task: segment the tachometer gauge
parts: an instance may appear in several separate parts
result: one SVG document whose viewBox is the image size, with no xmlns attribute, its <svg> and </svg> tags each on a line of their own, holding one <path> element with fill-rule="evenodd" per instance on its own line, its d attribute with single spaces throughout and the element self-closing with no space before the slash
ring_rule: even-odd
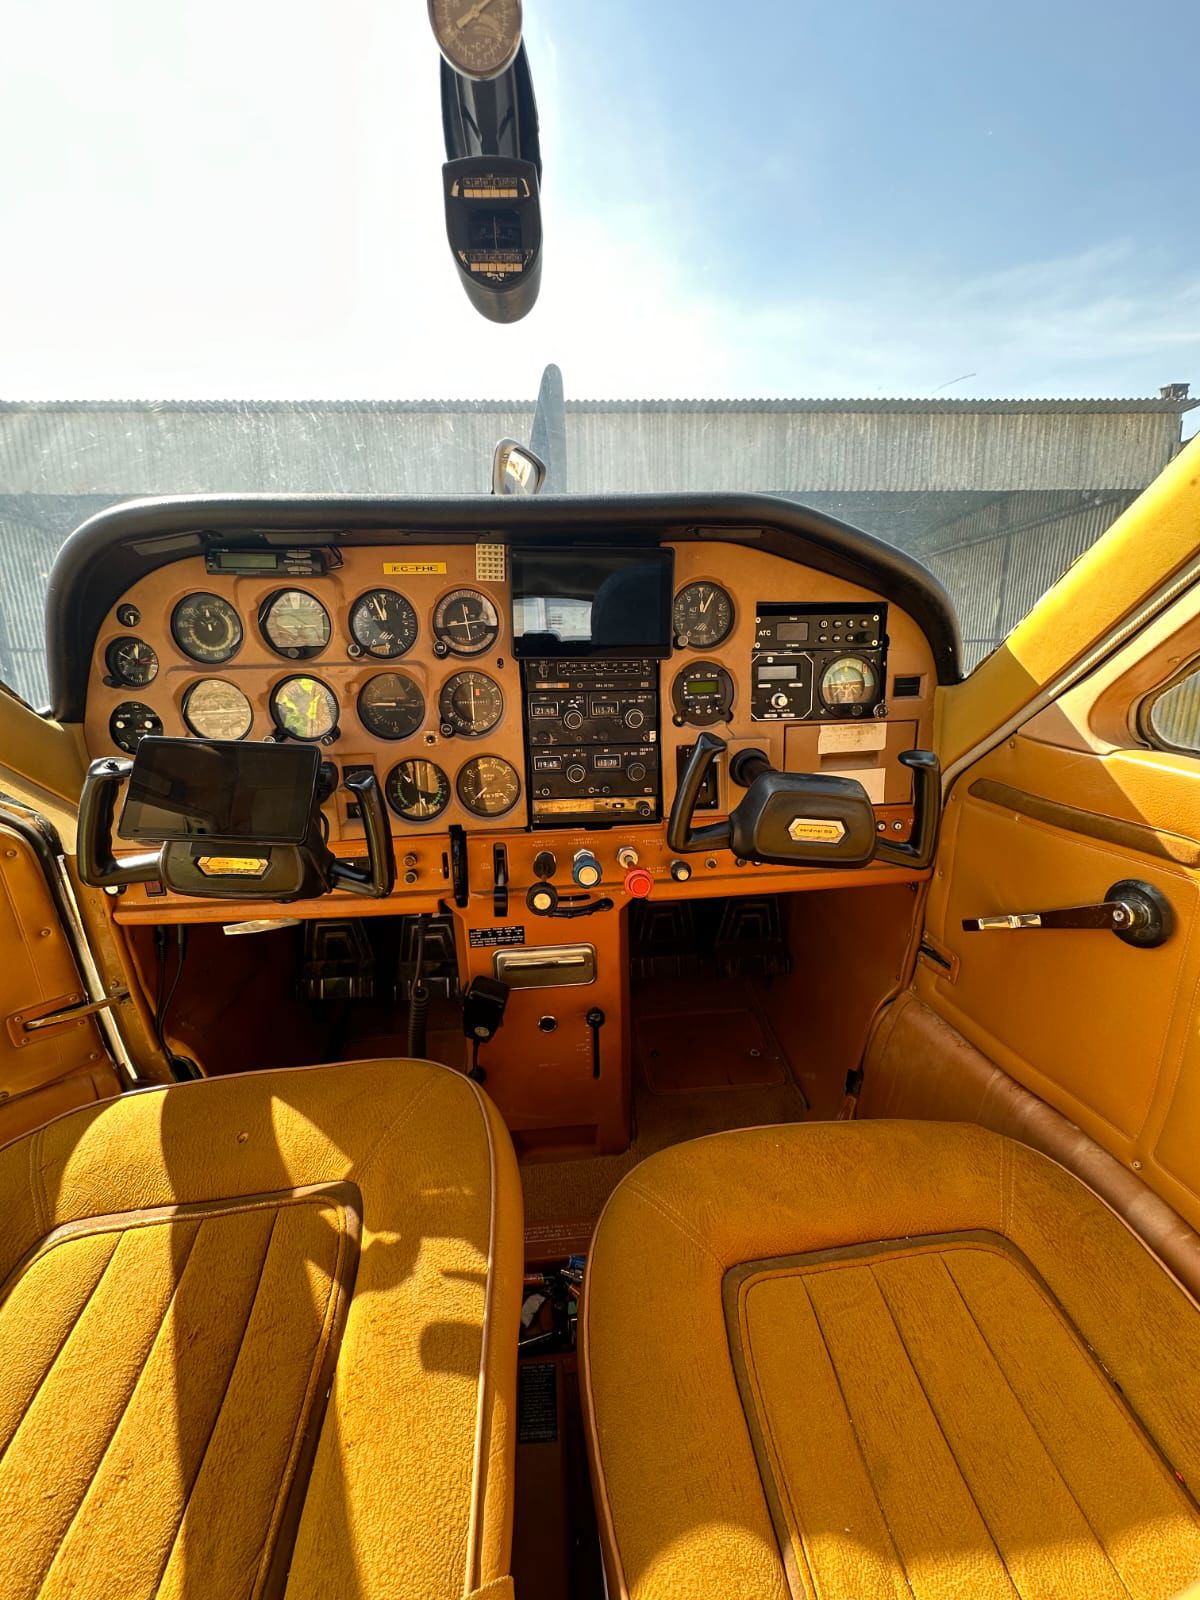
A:
<svg viewBox="0 0 1200 1600">
<path fill-rule="evenodd" d="M 517 55 L 522 35 L 521 0 L 429 0 L 429 16 L 440 49 L 451 67 L 468 78 L 487 80 L 496 77 L 510 66 Z"/>
<path fill-rule="evenodd" d="M 435 609 L 433 623 L 436 638 L 446 651 L 462 656 L 475 656 L 487 651 L 495 642 L 499 633 L 499 615 L 493 602 L 484 594 L 466 588 L 455 590 L 444 596 Z"/>
<path fill-rule="evenodd" d="M 183 701 L 183 715 L 188 728 L 199 737 L 216 740 L 242 740 L 249 732 L 254 718 L 249 699 L 234 684 L 214 678 L 200 680 L 189 689 Z"/>
<path fill-rule="evenodd" d="M 819 691 L 822 702 L 829 709 L 841 707 L 863 707 L 874 702 L 878 684 L 878 674 L 870 662 L 859 656 L 847 655 L 836 658 L 826 666 L 819 679 Z"/>
<path fill-rule="evenodd" d="M 729 719 L 733 708 L 734 684 L 729 672 L 717 663 L 710 661 L 700 661 L 681 669 L 675 678 L 671 689 L 677 724 L 686 723 L 695 726 L 704 726 Z"/>
<path fill-rule="evenodd" d="M 129 754 L 135 753 L 142 738 L 163 733 L 162 719 L 149 707 L 139 702 L 127 701 L 118 705 L 110 717 L 109 730 L 113 743 L 121 750 Z"/>
<path fill-rule="evenodd" d="M 320 680 L 314 677 L 299 675 L 284 679 L 273 690 L 270 699 L 270 710 L 279 730 L 298 740 L 309 742 L 329 739 L 338 729 L 338 702 L 332 690 Z"/>
<path fill-rule="evenodd" d="M 441 814 L 449 803 L 451 793 L 449 779 L 440 766 L 425 758 L 414 758 L 401 761 L 390 770 L 385 783 L 385 793 L 389 804 L 398 815 L 407 821 L 418 822 L 431 820 Z"/>
<path fill-rule="evenodd" d="M 504 703 L 502 691 L 494 680 L 482 672 L 467 671 L 456 674 L 446 681 L 439 696 L 439 711 L 444 735 L 457 734 L 467 737 L 481 737 L 495 727 L 502 715 Z"/>
<path fill-rule="evenodd" d="M 140 639 L 132 636 L 123 636 L 111 642 L 104 653 L 109 676 L 117 682 L 130 686 L 144 686 L 153 681 L 158 671 L 158 657 L 152 647 Z"/>
<path fill-rule="evenodd" d="M 358 695 L 358 714 L 365 727 L 377 737 L 389 740 L 408 739 L 419 730 L 425 715 L 425 701 L 420 689 L 412 679 L 400 672 L 384 672 L 371 676 Z"/>
<path fill-rule="evenodd" d="M 459 771 L 456 784 L 457 794 L 464 807 L 474 815 L 484 818 L 494 818 L 504 815 L 514 807 L 520 797 L 521 787 L 517 771 L 506 761 L 496 756 L 482 755 L 468 762 Z"/>
<path fill-rule="evenodd" d="M 416 612 L 408 599 L 393 590 L 378 588 L 366 592 L 356 600 L 350 611 L 349 626 L 354 642 L 365 652 L 378 658 L 396 658 L 406 653 L 416 641 L 418 628 Z"/>
<path fill-rule="evenodd" d="M 694 648 L 711 648 L 722 642 L 730 633 L 734 619 L 733 603 L 727 591 L 719 585 L 706 581 L 697 581 L 687 585 L 675 597 L 673 612 L 673 629 L 677 644 Z"/>
<path fill-rule="evenodd" d="M 259 625 L 268 643 L 277 653 L 293 659 L 308 658 L 318 653 L 328 645 L 332 630 L 329 616 L 324 607 L 315 597 L 300 589 L 284 589 L 269 596 L 259 608 Z"/>
<path fill-rule="evenodd" d="M 235 654 L 242 643 L 243 629 L 237 613 L 229 602 L 212 593 L 197 593 L 186 597 L 176 606 L 172 618 L 172 634 L 180 649 L 194 660 L 211 665 L 225 662 Z"/>
</svg>

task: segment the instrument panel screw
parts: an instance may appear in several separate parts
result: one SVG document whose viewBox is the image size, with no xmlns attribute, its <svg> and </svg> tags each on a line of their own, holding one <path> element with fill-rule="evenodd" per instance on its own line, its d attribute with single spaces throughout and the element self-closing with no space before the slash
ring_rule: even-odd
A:
<svg viewBox="0 0 1200 1600">
<path fill-rule="evenodd" d="M 1133 1159 L 1131 1162 L 1131 1168 L 1136 1171 L 1141 1171 L 1143 1163 L 1138 1159 Z"/>
</svg>

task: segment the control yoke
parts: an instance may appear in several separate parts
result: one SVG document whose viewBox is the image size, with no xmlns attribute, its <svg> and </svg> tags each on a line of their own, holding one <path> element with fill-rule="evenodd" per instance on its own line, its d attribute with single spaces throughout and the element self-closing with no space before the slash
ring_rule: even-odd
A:
<svg viewBox="0 0 1200 1600">
<path fill-rule="evenodd" d="M 773 768 L 764 752 L 756 749 L 739 750 L 730 761 L 730 777 L 748 791 L 726 820 L 694 827 L 695 807 L 711 764 L 727 747 L 723 739 L 706 731 L 700 733 L 678 788 L 668 821 L 667 840 L 671 852 L 684 855 L 724 847 L 748 861 L 792 866 L 862 868 L 873 860 L 923 870 L 933 864 L 940 816 L 940 765 L 932 751 L 910 750 L 898 757 L 914 776 L 914 819 L 909 842 L 894 842 L 878 837 L 873 806 L 863 786 L 855 780 L 817 773 L 783 772 Z"/>
<path fill-rule="evenodd" d="M 82 792 L 78 820 L 77 863 L 80 877 L 87 885 L 120 891 L 130 884 L 157 881 L 173 893 L 218 899 L 287 902 L 344 889 L 358 895 L 385 899 L 394 887 L 396 871 L 392 838 L 380 786 L 374 772 L 355 773 L 343 780 L 360 809 L 366 837 L 366 861 L 337 860 L 325 842 L 319 792 L 314 792 L 302 838 L 259 837 L 243 830 L 223 834 L 206 830 L 190 837 L 167 839 L 155 848 L 117 856 L 112 848 L 117 797 L 136 764 L 128 759 L 102 758 L 89 765 Z M 214 742 L 207 746 L 214 759 L 219 759 L 222 746 Z M 153 740 L 159 747 L 185 741 Z M 194 750 L 200 741 L 186 741 Z"/>
</svg>

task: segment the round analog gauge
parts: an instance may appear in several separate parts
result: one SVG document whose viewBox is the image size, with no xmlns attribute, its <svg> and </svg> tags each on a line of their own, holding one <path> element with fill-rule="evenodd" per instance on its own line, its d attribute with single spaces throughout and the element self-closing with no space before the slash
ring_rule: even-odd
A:
<svg viewBox="0 0 1200 1600">
<path fill-rule="evenodd" d="M 300 589 L 286 589 L 275 592 L 264 601 L 259 611 L 259 625 L 268 643 L 277 653 L 292 658 L 305 658 L 317 654 L 329 644 L 332 630 L 329 616 L 323 605 L 313 596 Z"/>
<path fill-rule="evenodd" d="M 673 629 L 678 644 L 695 648 L 711 648 L 722 642 L 730 633 L 734 619 L 733 603 L 727 591 L 719 585 L 706 581 L 698 581 L 686 585 L 675 597 L 673 612 Z"/>
<path fill-rule="evenodd" d="M 444 684 L 439 697 L 439 709 L 443 731 L 468 737 L 480 737 L 493 729 L 501 718 L 504 705 L 503 694 L 498 684 L 486 674 L 476 671 L 465 671 L 454 675 Z"/>
<path fill-rule="evenodd" d="M 149 707 L 137 701 L 127 701 L 117 705 L 110 718 L 109 729 L 113 743 L 121 750 L 133 755 L 144 736 L 163 734 L 163 724 L 161 718 Z"/>
<path fill-rule="evenodd" d="M 377 737 L 389 740 L 403 740 L 419 731 L 425 715 L 425 700 L 417 684 L 405 674 L 397 672 L 384 672 L 371 676 L 358 695 L 358 714 L 365 727 Z"/>
<path fill-rule="evenodd" d="M 468 762 L 459 771 L 456 786 L 459 799 L 465 808 L 477 817 L 490 818 L 502 816 L 512 809 L 520 797 L 520 782 L 517 772 L 507 761 L 495 756 L 483 755 Z"/>
<path fill-rule="evenodd" d="M 451 67 L 468 78 L 487 79 L 496 77 L 511 65 L 519 49 L 522 33 L 521 0 L 429 0 L 429 16 L 440 49 Z"/>
<path fill-rule="evenodd" d="M 827 665 L 821 675 L 819 685 L 821 700 L 827 708 L 847 707 L 861 707 L 874 703 L 879 677 L 874 666 L 864 658 L 852 655 L 837 657 Z"/>
<path fill-rule="evenodd" d="M 270 700 L 271 713 L 278 727 L 285 733 L 298 740 L 311 742 L 329 738 L 338 728 L 338 703 L 332 690 L 320 680 L 312 676 L 298 675 L 285 679 L 273 689 Z"/>
<path fill-rule="evenodd" d="M 186 597 L 176 606 L 172 618 L 172 633 L 180 649 L 194 660 L 211 665 L 225 662 L 234 655 L 242 643 L 243 629 L 237 613 L 229 602 L 212 593 L 198 593 Z"/>
<path fill-rule="evenodd" d="M 158 658 L 152 647 L 140 639 L 132 636 L 125 636 L 112 641 L 106 649 L 105 658 L 109 675 L 120 683 L 131 686 L 144 686 L 153 681 L 158 671 Z"/>
<path fill-rule="evenodd" d="M 449 779 L 440 766 L 428 759 L 412 758 L 400 762 L 390 770 L 385 783 L 385 792 L 389 805 L 403 819 L 414 822 L 428 821 L 440 815 L 449 803 L 451 793 Z"/>
<path fill-rule="evenodd" d="M 379 658 L 394 658 L 404 655 L 416 641 L 418 628 L 416 612 L 408 599 L 393 590 L 378 588 L 364 593 L 355 602 L 350 611 L 349 626 L 354 642 L 366 653 Z"/>
<path fill-rule="evenodd" d="M 497 640 L 499 632 L 499 617 L 496 607 L 486 595 L 470 589 L 456 589 L 442 598 L 434 611 L 433 626 L 436 638 L 448 651 L 461 656 L 475 656 L 487 651 Z"/>
<path fill-rule="evenodd" d="M 727 670 L 713 661 L 701 661 L 683 669 L 676 675 L 672 687 L 672 696 L 677 722 L 700 726 L 728 720 L 732 711 L 734 695 L 733 681 Z"/>
<path fill-rule="evenodd" d="M 200 738 L 234 741 L 244 739 L 251 729 L 253 714 L 250 703 L 241 690 L 229 682 L 213 678 L 200 680 L 188 690 L 183 703 L 183 715 L 188 728 Z"/>
</svg>

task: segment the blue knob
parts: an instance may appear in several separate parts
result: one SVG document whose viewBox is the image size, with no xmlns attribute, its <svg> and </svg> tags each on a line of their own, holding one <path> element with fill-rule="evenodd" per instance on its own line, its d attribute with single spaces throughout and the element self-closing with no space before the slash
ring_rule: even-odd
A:
<svg viewBox="0 0 1200 1600">
<path fill-rule="evenodd" d="M 572 867 L 572 878 L 579 887 L 590 889 L 597 887 L 603 879 L 603 870 L 598 860 L 591 851 L 585 849 L 576 853 Z"/>
</svg>

